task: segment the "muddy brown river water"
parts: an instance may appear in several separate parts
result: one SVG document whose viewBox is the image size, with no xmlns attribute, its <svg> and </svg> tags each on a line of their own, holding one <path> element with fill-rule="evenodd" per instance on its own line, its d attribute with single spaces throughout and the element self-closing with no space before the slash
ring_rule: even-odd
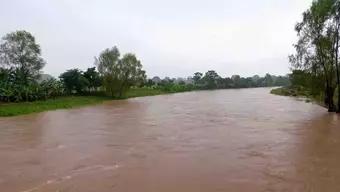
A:
<svg viewBox="0 0 340 192">
<path fill-rule="evenodd" d="M 303 102 L 293 98 L 270 95 L 267 88 L 252 89 L 189 92 L 178 94 L 139 98 L 121 101 L 111 101 L 104 104 L 69 110 L 61 110 L 8 118 L 0 118 L 0 192 L 7 192 L 166 192 L 196 192 L 247 191 L 256 192 L 287 191 L 292 192 L 309 191 L 340 192 L 340 116 L 328 113 L 317 105 Z"/>
</svg>

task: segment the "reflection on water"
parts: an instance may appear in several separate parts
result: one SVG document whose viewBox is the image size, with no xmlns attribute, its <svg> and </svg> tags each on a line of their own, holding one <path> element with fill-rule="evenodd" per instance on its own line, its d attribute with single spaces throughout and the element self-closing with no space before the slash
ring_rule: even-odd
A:
<svg viewBox="0 0 340 192">
<path fill-rule="evenodd" d="M 128 191 L 151 192 L 243 191 L 340 191 L 338 181 L 340 177 L 340 135 L 339 116 L 328 114 L 322 107 L 290 98 L 270 95 L 269 89 L 254 89 L 203 91 L 108 102 L 102 105 L 70 110 L 62 110 L 10 118 L 0 118 L 0 189 L 7 192 L 74 191 Z"/>
</svg>

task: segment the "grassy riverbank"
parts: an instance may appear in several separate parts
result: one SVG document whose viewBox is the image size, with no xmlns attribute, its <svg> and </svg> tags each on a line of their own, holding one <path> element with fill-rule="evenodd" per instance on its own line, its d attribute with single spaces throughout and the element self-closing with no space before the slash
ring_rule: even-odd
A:
<svg viewBox="0 0 340 192">
<path fill-rule="evenodd" d="M 271 90 L 271 94 L 273 94 L 283 96 L 288 96 L 299 97 L 297 96 L 304 97 L 311 97 L 310 93 L 306 90 L 302 89 L 296 89 L 288 87 L 282 87 L 278 88 Z"/>
<path fill-rule="evenodd" d="M 63 97 L 59 97 L 55 99 L 50 99 L 42 101 L 29 102 L 9 103 L 0 103 L 0 117 L 16 116 L 21 115 L 40 112 L 61 109 L 66 109 L 84 106 L 103 103 L 104 101 L 115 100 L 110 97 L 100 96 L 67 96 Z M 150 96 L 190 91 L 195 90 L 191 88 L 180 87 L 164 88 L 133 88 L 129 90 L 126 94 L 123 99 L 138 97 Z M 286 94 L 287 90 L 281 88 L 272 90 L 273 94 L 289 96 L 294 96 L 291 92 L 287 93 Z"/>
<path fill-rule="evenodd" d="M 59 109 L 64 109 L 94 104 L 100 103 L 108 99 L 107 97 L 91 96 L 69 96 L 67 97 L 60 97 L 55 99 L 51 99 L 43 101 L 28 102 L 14 103 L 6 103 L 0 104 L 0 116 L 14 116 L 45 111 Z"/>
<path fill-rule="evenodd" d="M 28 102 L 12 103 L 0 103 L 0 117 L 4 117 L 21 115 L 52 110 L 61 109 L 66 109 L 84 106 L 89 105 L 98 104 L 110 100 L 114 100 L 110 97 L 98 96 L 67 96 L 65 97 L 59 97 L 55 99 L 50 99 L 43 101 Z M 158 95 L 169 93 L 172 93 L 162 90 L 158 89 L 144 88 L 131 88 L 126 94 L 125 99 L 129 98 L 138 97 Z"/>
<path fill-rule="evenodd" d="M 159 89 L 145 88 L 133 88 L 129 90 L 124 97 L 125 98 L 127 99 L 128 98 L 140 97 L 149 96 L 159 95 L 168 93 L 170 92 L 166 92 Z"/>
<path fill-rule="evenodd" d="M 305 98 L 306 103 L 307 102 L 314 102 L 322 106 L 324 106 L 323 101 L 323 96 L 321 95 L 312 95 L 310 91 L 301 87 L 299 88 L 285 87 L 281 87 L 279 88 L 278 88 L 271 90 L 271 94 L 283 96 L 287 96 Z"/>
</svg>

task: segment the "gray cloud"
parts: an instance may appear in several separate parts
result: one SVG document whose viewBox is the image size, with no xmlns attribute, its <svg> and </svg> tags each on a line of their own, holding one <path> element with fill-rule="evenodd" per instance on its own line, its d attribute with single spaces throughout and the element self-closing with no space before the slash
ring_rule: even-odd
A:
<svg viewBox="0 0 340 192">
<path fill-rule="evenodd" d="M 301 19 L 301 14 L 310 4 L 312 0 L 213 0 L 209 1 L 197 0 L 171 0 L 166 1 L 152 0 L 127 0 L 123 1 L 107 0 L 92 1 L 88 0 L 32 0 L 28 1 L 16 0 L 3 0 L 1 4 L 3 9 L 0 13 L 1 22 L 0 33 L 2 35 L 15 30 L 24 29 L 33 33 L 42 47 L 44 57 L 48 63 L 44 69 L 45 72 L 56 76 L 67 69 L 76 68 L 85 69 L 93 65 L 93 57 L 98 55 L 103 49 L 117 45 L 122 53 L 133 52 L 141 59 L 148 75 L 170 76 L 174 77 L 191 75 L 196 71 L 204 71 L 215 68 L 222 76 L 235 74 L 248 75 L 269 73 L 278 74 L 284 74 L 289 71 L 288 54 L 293 52 L 292 45 L 296 39 L 294 24 Z"/>
</svg>

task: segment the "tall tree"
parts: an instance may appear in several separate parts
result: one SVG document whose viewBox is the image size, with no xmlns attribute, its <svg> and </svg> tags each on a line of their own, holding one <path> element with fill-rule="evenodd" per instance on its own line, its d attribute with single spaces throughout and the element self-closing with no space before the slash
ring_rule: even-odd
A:
<svg viewBox="0 0 340 192">
<path fill-rule="evenodd" d="M 103 79 L 103 83 L 106 90 L 113 98 L 118 89 L 119 79 L 119 73 L 118 75 L 119 67 L 120 53 L 117 47 L 112 47 L 114 48 L 103 50 L 105 51 L 101 52 L 98 58 L 95 58 L 95 64 L 98 68 L 99 73 L 102 75 Z"/>
<path fill-rule="evenodd" d="M 337 88 L 338 92 L 337 109 L 337 113 L 340 113 L 340 80 L 339 53 L 340 27 L 340 1 L 336 0 L 334 0 L 333 3 L 333 8 L 331 14 L 331 21 L 329 26 L 329 30 L 331 31 L 333 38 L 333 53 L 335 60 L 336 74 Z"/>
<path fill-rule="evenodd" d="M 98 58 L 95 58 L 95 62 L 101 75 L 103 76 L 104 84 L 108 93 L 112 96 L 122 97 L 125 92 L 132 86 L 145 81 L 146 77 L 145 72 L 142 68 L 142 64 L 136 57 L 134 54 L 125 54 L 121 60 L 119 51 L 117 47 L 112 47 L 114 48 L 104 50 L 99 56 Z"/>
<path fill-rule="evenodd" d="M 203 74 L 200 72 L 196 72 L 195 74 L 194 72 L 193 80 L 196 85 L 199 84 L 202 78 Z"/>
<path fill-rule="evenodd" d="M 119 76 L 118 76 L 120 83 L 119 91 L 118 93 L 119 97 L 122 97 L 125 92 L 132 86 L 134 86 L 142 83 L 146 81 L 146 74 L 144 70 L 142 69 L 142 65 L 141 63 L 134 54 L 128 53 L 123 56 L 119 63 L 119 70 L 118 72 Z"/>
<path fill-rule="evenodd" d="M 7 34 L 3 37 L 0 44 L 0 67 L 3 71 L 7 71 L 9 75 L 7 80 L 6 88 L 2 87 L 2 92 L 6 95 L 15 95 L 15 101 L 28 100 L 29 98 L 30 88 L 32 88 L 38 78 L 40 74 L 40 70 L 44 67 L 45 63 L 41 56 L 41 51 L 40 46 L 36 43 L 33 35 L 26 31 L 18 31 Z M 9 100 L 8 96 L 6 100 Z"/>
<path fill-rule="evenodd" d="M 274 82 L 273 83 L 273 79 L 271 75 L 267 73 L 264 78 L 264 82 L 266 87 L 268 87 L 272 86 Z"/>
<path fill-rule="evenodd" d="M 40 73 L 40 70 L 44 67 L 45 63 L 41 56 L 41 50 L 39 45 L 37 44 L 33 35 L 26 31 L 17 31 L 8 34 L 3 37 L 0 46 L 0 67 L 7 69 L 15 74 L 16 82 L 22 85 L 27 85 L 31 82 L 36 80 Z"/>
<path fill-rule="evenodd" d="M 296 51 L 295 55 L 290 56 L 290 61 L 295 69 L 301 69 L 315 75 L 324 77 L 325 85 L 325 102 L 328 106 L 329 112 L 335 111 L 335 107 L 333 99 L 335 87 L 334 82 L 334 62 L 335 58 L 333 53 L 334 49 L 332 45 L 332 38 L 331 33 L 327 29 L 329 20 L 334 4 L 334 0 L 318 0 L 313 2 L 310 8 L 303 13 L 303 20 L 297 24 L 295 28 L 298 34 L 298 41 L 295 47 Z"/>
<path fill-rule="evenodd" d="M 206 88 L 211 89 L 216 89 L 218 86 L 218 81 L 221 77 L 213 70 L 209 70 L 211 71 L 207 71 L 202 79 L 204 81 Z"/>
</svg>

